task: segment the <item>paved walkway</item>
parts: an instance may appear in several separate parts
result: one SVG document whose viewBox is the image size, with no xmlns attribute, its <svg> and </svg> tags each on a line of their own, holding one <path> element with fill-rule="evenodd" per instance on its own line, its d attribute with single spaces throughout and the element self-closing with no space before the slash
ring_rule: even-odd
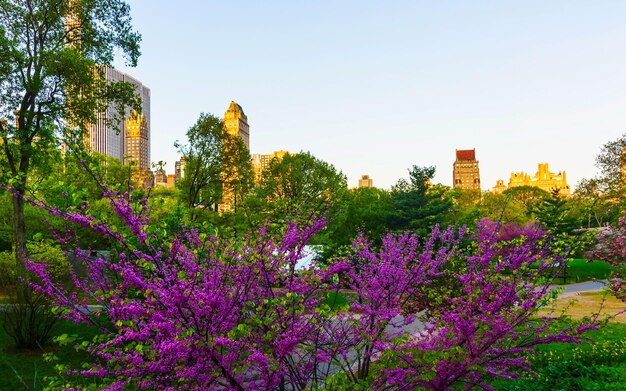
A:
<svg viewBox="0 0 626 391">
<path fill-rule="evenodd" d="M 559 294 L 559 298 L 565 298 L 575 296 L 581 293 L 588 292 L 597 292 L 601 291 L 605 288 L 606 280 L 599 281 L 590 281 L 572 284 L 564 285 L 554 285 L 553 288 L 563 288 L 562 292 Z"/>
</svg>

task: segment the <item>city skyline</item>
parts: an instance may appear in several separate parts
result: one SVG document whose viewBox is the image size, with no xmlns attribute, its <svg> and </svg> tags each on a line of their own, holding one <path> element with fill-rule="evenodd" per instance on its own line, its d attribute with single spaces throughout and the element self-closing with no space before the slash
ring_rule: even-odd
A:
<svg viewBox="0 0 626 391">
<path fill-rule="evenodd" d="M 625 4 L 590 5 L 581 2 L 445 4 L 399 2 L 393 6 L 355 2 L 303 4 L 279 3 L 208 4 L 192 1 L 182 7 L 166 2 L 130 2 L 135 25 L 143 35 L 142 56 L 137 69 L 120 68 L 152 87 L 153 160 L 165 160 L 171 172 L 178 157 L 173 146 L 175 140 L 185 141 L 185 133 L 203 111 L 219 115 L 231 99 L 241 104 L 249 118 L 251 154 L 283 149 L 295 152 L 308 151 L 345 173 L 352 188 L 363 174 L 369 174 L 380 188 L 389 188 L 414 165 L 438 167 L 434 181 L 452 186 L 450 164 L 454 159 L 454 149 L 476 149 L 480 152 L 482 190 L 490 189 L 498 179 L 507 179 L 512 171 L 534 171 L 538 162 L 547 162 L 558 171 L 566 169 L 572 190 L 580 179 L 595 176 L 594 158 L 604 143 L 617 138 L 626 130 L 626 78 L 620 70 L 626 65 L 626 55 L 619 50 L 626 43 Z M 237 14 L 240 21 L 236 27 L 222 15 Z M 161 78 L 165 71 L 175 71 L 177 78 Z"/>
</svg>

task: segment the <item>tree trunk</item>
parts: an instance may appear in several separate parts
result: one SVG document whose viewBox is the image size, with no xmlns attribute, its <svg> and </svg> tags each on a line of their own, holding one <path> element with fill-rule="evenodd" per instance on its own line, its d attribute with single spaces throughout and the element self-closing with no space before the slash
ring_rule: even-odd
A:
<svg viewBox="0 0 626 391">
<path fill-rule="evenodd" d="M 19 269 L 21 263 L 23 266 L 23 261 L 22 257 L 26 252 L 26 232 L 24 212 L 24 208 L 23 189 L 16 190 L 16 192 L 13 197 L 13 220 L 15 240 L 14 249 Z"/>
</svg>

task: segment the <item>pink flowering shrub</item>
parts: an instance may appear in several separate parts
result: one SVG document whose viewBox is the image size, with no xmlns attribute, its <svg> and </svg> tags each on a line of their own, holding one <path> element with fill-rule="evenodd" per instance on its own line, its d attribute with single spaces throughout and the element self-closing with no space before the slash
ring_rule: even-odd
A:
<svg viewBox="0 0 626 391">
<path fill-rule="evenodd" d="M 604 231 L 597 235 L 597 239 L 598 243 L 591 255 L 593 259 L 605 261 L 613 267 L 613 272 L 611 277 L 609 286 L 616 296 L 626 302 L 626 217 L 622 216 L 618 221 L 617 226 Z"/>
<path fill-rule="evenodd" d="M 324 226 L 324 219 L 288 224 L 280 238 L 272 237 L 264 229 L 244 239 L 228 241 L 196 230 L 183 229 L 173 233 L 150 225 L 145 199 L 134 201 L 129 194 L 107 192 L 111 205 L 125 226 L 115 229 L 80 213 L 49 208 L 50 212 L 108 237 L 115 245 L 108 257 L 90 257 L 87 251 L 73 251 L 87 266 L 86 276 L 73 275 L 75 289 L 67 290 L 50 278 L 44 265 L 32 263 L 28 266 L 42 281 L 33 287 L 51 297 L 60 317 L 98 326 L 103 334 L 84 346 L 94 359 L 90 368 L 71 372 L 96 379 L 105 390 L 121 390 L 131 386 L 141 389 L 281 390 L 328 389 L 447 389 L 456 385 L 487 387 L 491 377 L 512 378 L 529 369 L 525 356 L 538 344 L 573 341 L 593 323 L 557 330 L 551 318 L 537 316 L 538 306 L 546 303 L 553 261 L 542 244 L 544 232 L 530 226 L 514 241 L 501 241 L 497 224 L 482 223 L 472 235 L 460 230 L 436 228 L 425 242 L 410 234 L 386 236 L 378 250 L 361 237 L 355 241 L 352 255 L 323 267 L 314 263 L 304 270 L 295 268 L 309 239 Z M 331 305 L 329 294 L 341 295 L 348 303 L 340 307 Z M 58 235 L 62 243 L 72 245 L 70 235 Z"/>
</svg>

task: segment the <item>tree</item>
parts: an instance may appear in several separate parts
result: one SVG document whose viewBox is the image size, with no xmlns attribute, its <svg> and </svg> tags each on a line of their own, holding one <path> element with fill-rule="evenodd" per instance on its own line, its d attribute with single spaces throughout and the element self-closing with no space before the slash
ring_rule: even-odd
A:
<svg viewBox="0 0 626 391">
<path fill-rule="evenodd" d="M 177 236 L 150 225 L 144 210 L 148 200 L 135 201 L 129 194 L 105 192 L 112 206 L 126 226 L 124 233 L 76 210 L 67 211 L 40 205 L 56 215 L 111 238 L 116 243 L 109 256 L 92 257 L 78 250 L 74 252 L 89 268 L 88 277 L 75 279 L 80 295 L 55 282 L 42 263 L 32 262 L 27 265 L 42 281 L 34 287 L 54 300 L 62 317 L 97 326 L 104 333 L 79 346 L 94 358 L 90 367 L 64 374 L 60 388 L 85 383 L 85 377 L 94 379 L 94 388 L 256 390 L 279 389 L 414 389 L 422 387 L 439 390 L 461 387 L 486 387 L 492 377 L 513 378 L 530 367 L 526 357 L 535 346 L 555 342 L 576 342 L 581 332 L 596 326 L 590 322 L 563 329 L 552 315 L 542 316 L 539 309 L 550 301 L 550 279 L 545 277 L 555 262 L 545 247 L 545 232 L 532 227 L 510 242 L 498 237 L 498 224 L 482 221 L 473 235 L 461 230 L 436 228 L 423 240 L 409 234 L 386 236 L 378 250 L 362 237 L 355 241 L 351 255 L 334 261 L 327 269 L 315 264 L 303 271 L 295 268 L 306 244 L 324 225 L 323 218 L 288 224 L 280 238 L 268 236 L 267 226 L 259 231 L 257 238 L 227 240 L 196 230 L 179 229 Z M 345 295 L 346 304 L 338 307 L 327 299 L 330 292 L 337 296 L 339 287 L 348 287 L 353 294 Z M 427 295 L 435 289 L 440 305 L 433 305 Z M 442 279 L 454 285 L 450 295 L 440 295 L 451 287 L 441 285 Z M 101 311 L 85 311 L 94 301 L 101 306 Z M 466 235 L 475 245 L 467 248 L 461 245 Z M 413 332 L 415 319 L 421 320 L 421 332 Z"/>
<path fill-rule="evenodd" d="M 618 223 L 597 234 L 597 244 L 592 253 L 592 259 L 603 260 L 612 266 L 612 277 L 609 281 L 609 287 L 617 297 L 626 302 L 626 217 L 623 216 L 618 219 Z"/>
<path fill-rule="evenodd" d="M 489 192 L 485 192 L 482 197 L 478 208 L 482 217 L 488 218 L 494 221 L 500 222 L 504 224 L 511 223 L 516 223 L 523 224 L 528 222 L 530 218 L 526 212 L 526 206 L 509 195 L 501 194 L 496 194 Z"/>
<path fill-rule="evenodd" d="M 329 228 L 327 238 L 338 245 L 348 245 L 360 234 L 373 241 L 379 242 L 380 240 L 389 229 L 387 225 L 388 221 L 388 217 L 391 212 L 391 199 L 390 194 L 387 190 L 370 187 L 363 187 L 348 191 L 343 201 L 339 208 L 339 213 L 333 216 L 334 219 Z"/>
<path fill-rule="evenodd" d="M 231 134 L 226 131 L 222 122 L 218 117 L 203 113 L 197 121 L 187 132 L 188 145 L 175 144 L 185 160 L 185 175 L 177 186 L 180 190 L 180 194 L 187 206 L 192 209 L 200 206 L 212 211 L 217 211 L 218 205 L 222 200 L 225 188 L 233 192 L 234 202 L 241 201 L 242 196 L 251 186 L 252 179 L 250 157 L 248 151 L 240 137 Z"/>
<path fill-rule="evenodd" d="M 308 216 L 312 212 L 318 214 L 328 208 L 330 215 L 334 215 L 347 190 L 347 180 L 344 174 L 337 171 L 335 167 L 328 163 L 316 158 L 308 152 L 301 152 L 296 154 L 287 154 L 280 159 L 274 158 L 263 172 L 260 185 L 255 189 L 255 193 L 248 199 L 247 206 L 248 213 L 252 218 L 252 228 L 261 223 L 267 218 L 277 224 L 299 216 Z"/>
<path fill-rule="evenodd" d="M 600 170 L 600 184 L 603 186 L 601 190 L 605 193 L 609 193 L 616 197 L 623 190 L 624 184 L 624 173 L 623 168 L 626 163 L 626 133 L 618 139 L 604 144 L 600 152 L 596 157 L 596 165 Z"/>
<path fill-rule="evenodd" d="M 554 189 L 551 193 L 549 197 L 543 199 L 542 202 L 537 205 L 532 207 L 532 211 L 538 221 L 542 223 L 544 227 L 549 233 L 554 235 L 563 234 L 570 234 L 575 227 L 575 223 L 570 213 L 571 207 L 566 199 L 560 196 L 559 189 Z"/>
<path fill-rule="evenodd" d="M 519 186 L 510 188 L 504 191 L 503 194 L 513 200 L 523 205 L 526 213 L 530 218 L 532 215 L 532 211 L 533 207 L 537 206 L 547 198 L 550 197 L 550 193 L 537 187 L 531 186 Z"/>
<path fill-rule="evenodd" d="M 452 205 L 452 201 L 447 196 L 447 188 L 440 185 L 430 185 L 435 173 L 435 167 L 423 167 L 413 166 L 409 171 L 409 182 L 401 178 L 393 188 L 391 193 L 392 213 L 389 217 L 389 225 L 394 231 L 399 232 L 406 230 L 410 230 L 422 236 L 426 236 L 435 225 L 443 223 L 447 213 Z"/>
<path fill-rule="evenodd" d="M 13 198 L 13 220 L 16 254 L 25 251 L 24 195 L 28 189 L 28 176 L 34 163 L 46 160 L 58 144 L 58 137 L 70 125 L 78 130 L 78 136 L 85 133 L 88 124 L 94 123 L 98 112 L 103 112 L 112 101 L 117 107 L 131 106 L 135 98 L 133 87 L 128 83 L 108 83 L 103 76 L 103 65 L 110 65 L 118 48 L 130 65 L 135 65 L 138 57 L 140 36 L 130 28 L 129 6 L 122 0 L 0 0 L 0 119 L 1 152 L 3 181 L 8 183 L 17 196 Z"/>
</svg>

